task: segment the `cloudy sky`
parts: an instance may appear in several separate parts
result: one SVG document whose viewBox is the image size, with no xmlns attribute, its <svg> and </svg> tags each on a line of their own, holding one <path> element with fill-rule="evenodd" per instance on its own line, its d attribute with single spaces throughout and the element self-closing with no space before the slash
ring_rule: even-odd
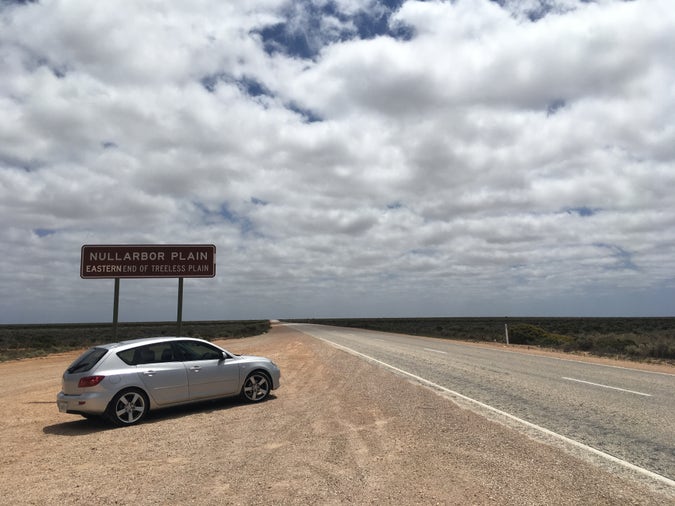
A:
<svg viewBox="0 0 675 506">
<path fill-rule="evenodd" d="M 0 4 L 0 323 L 111 321 L 114 280 L 85 280 L 78 276 L 82 244 L 216 244 L 217 277 L 185 280 L 184 320 L 304 317 L 419 316 L 675 316 L 675 11 L 672 0 L 460 0 L 454 1 L 354 0 L 138 1 L 44 0 L 37 2 L 3 0 Z M 120 321 L 172 320 L 176 317 L 177 279 L 121 281 Z"/>
</svg>

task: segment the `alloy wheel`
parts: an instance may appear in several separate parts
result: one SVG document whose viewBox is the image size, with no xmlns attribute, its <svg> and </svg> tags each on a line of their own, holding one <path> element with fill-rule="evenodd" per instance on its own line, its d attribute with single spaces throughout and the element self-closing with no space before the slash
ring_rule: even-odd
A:
<svg viewBox="0 0 675 506">
<path fill-rule="evenodd" d="M 268 377 L 263 373 L 252 373 L 246 380 L 243 387 L 243 394 L 246 399 L 252 402 L 258 402 L 266 398 L 270 391 L 270 383 Z"/>
</svg>

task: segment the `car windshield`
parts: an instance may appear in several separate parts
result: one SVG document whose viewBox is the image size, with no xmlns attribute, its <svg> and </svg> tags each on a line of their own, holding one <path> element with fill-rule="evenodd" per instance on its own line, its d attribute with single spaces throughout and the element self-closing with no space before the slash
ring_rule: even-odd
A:
<svg viewBox="0 0 675 506">
<path fill-rule="evenodd" d="M 104 348 L 91 348 L 74 361 L 67 370 L 68 373 L 71 373 L 88 371 L 101 360 L 101 358 L 109 351 Z"/>
</svg>

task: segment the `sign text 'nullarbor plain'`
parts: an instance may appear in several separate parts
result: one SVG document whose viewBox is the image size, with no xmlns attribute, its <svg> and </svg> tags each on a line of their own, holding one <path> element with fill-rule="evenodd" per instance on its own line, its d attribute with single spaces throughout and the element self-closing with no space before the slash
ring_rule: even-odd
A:
<svg viewBox="0 0 675 506">
<path fill-rule="evenodd" d="M 216 247 L 211 244 L 201 244 L 197 245 L 83 245 L 81 253 L 81 278 L 119 278 L 186 277 L 215 277 L 215 259 Z"/>
</svg>

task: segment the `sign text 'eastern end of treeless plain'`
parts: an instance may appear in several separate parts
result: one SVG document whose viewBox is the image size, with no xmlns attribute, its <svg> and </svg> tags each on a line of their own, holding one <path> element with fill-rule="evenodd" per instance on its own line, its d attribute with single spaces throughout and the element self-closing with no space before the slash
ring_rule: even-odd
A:
<svg viewBox="0 0 675 506">
<path fill-rule="evenodd" d="M 185 278 L 194 277 L 214 277 L 216 269 L 215 257 L 216 251 L 215 245 L 209 244 L 190 245 L 83 245 L 81 252 L 81 269 L 80 274 L 82 278 L 138 278 L 171 277 Z"/>
</svg>

